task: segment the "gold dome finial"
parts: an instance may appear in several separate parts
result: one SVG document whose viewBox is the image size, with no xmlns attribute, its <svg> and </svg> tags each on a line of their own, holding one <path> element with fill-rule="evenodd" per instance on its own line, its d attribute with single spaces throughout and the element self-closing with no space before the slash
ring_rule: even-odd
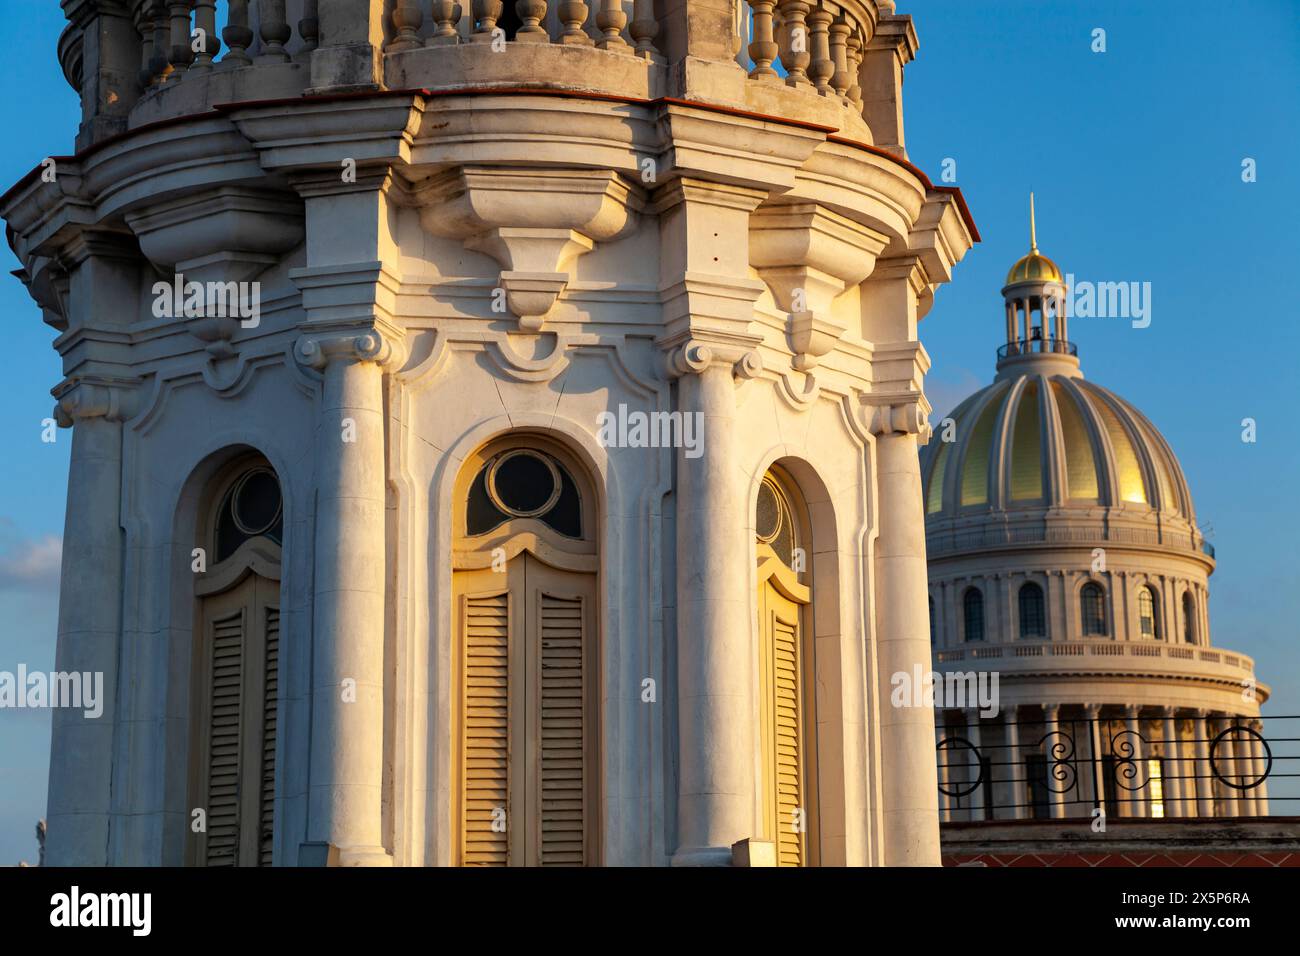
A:
<svg viewBox="0 0 1300 956">
<path fill-rule="evenodd" d="M 1034 204 L 1034 194 L 1031 190 L 1030 201 L 1030 217 L 1031 239 L 1031 252 L 1037 252 L 1036 237 L 1035 211 Z"/>
</svg>

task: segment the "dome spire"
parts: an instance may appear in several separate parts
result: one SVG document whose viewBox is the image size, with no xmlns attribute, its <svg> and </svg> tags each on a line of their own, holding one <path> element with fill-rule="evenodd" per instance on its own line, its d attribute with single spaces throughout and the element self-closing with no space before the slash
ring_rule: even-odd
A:
<svg viewBox="0 0 1300 956">
<path fill-rule="evenodd" d="M 1030 199 L 1030 221 L 1031 243 L 1031 253 L 1037 253 L 1035 216 L 1034 199 L 1034 194 L 1031 190 Z"/>
</svg>

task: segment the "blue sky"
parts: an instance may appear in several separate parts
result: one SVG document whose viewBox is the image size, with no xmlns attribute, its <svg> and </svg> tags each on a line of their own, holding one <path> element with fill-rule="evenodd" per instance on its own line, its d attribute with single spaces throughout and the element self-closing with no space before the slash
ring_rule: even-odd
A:
<svg viewBox="0 0 1300 956">
<path fill-rule="evenodd" d="M 935 364 L 928 385 L 938 413 L 990 380 L 1004 325 L 999 290 L 1008 267 L 1027 247 L 1027 192 L 1036 191 L 1040 248 L 1080 279 L 1152 283 L 1152 323 L 1143 330 L 1117 319 L 1072 320 L 1086 376 L 1134 402 L 1159 427 L 1183 462 L 1202 524 L 1210 527 L 1221 565 L 1210 581 L 1213 643 L 1254 655 L 1261 678 L 1275 689 L 1265 714 L 1300 713 L 1300 661 L 1293 622 L 1300 618 L 1300 514 L 1293 500 L 1300 463 L 1295 305 L 1283 291 L 1297 271 L 1295 164 L 1300 152 L 1300 5 L 1288 0 L 1241 0 L 1235 3 L 900 0 L 900 10 L 914 15 L 922 49 L 906 73 L 905 108 L 909 157 L 938 183 L 943 161 L 950 157 L 984 239 L 960 266 L 920 329 Z M 9 358 L 0 427 L 7 453 L 0 475 L 0 670 L 52 668 L 57 614 L 57 539 L 61 536 L 70 432 L 50 446 L 39 438 L 61 370 L 48 328 L 18 282 L 0 274 L 0 300 Z M 0 0 L 8 30 L 0 31 L 0 57 L 12 94 L 0 100 L 0 190 L 48 155 L 71 151 L 79 104 L 59 71 L 54 47 L 64 21 L 54 0 Z M 5 711 L 0 712 L 0 865 L 36 856 L 31 826 L 44 813 L 49 714 Z M 1247 416 L 1258 421 L 1258 442 L 1243 444 L 1240 423 Z M 1241 161 L 1257 161 L 1258 182 L 1241 182 Z M 1106 30 L 1106 53 L 1091 52 L 1093 29 Z M 18 265 L 4 248 L 5 272 Z"/>
</svg>

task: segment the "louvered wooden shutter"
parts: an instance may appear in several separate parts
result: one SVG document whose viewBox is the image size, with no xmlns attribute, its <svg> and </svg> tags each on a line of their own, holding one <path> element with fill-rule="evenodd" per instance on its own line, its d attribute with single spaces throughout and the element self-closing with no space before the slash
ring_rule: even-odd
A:
<svg viewBox="0 0 1300 956">
<path fill-rule="evenodd" d="M 585 862 L 585 805 L 586 783 L 584 776 L 584 610 L 582 597 L 562 597 L 542 592 L 539 603 L 540 688 L 540 864 L 546 866 L 582 866 Z"/>
<path fill-rule="evenodd" d="M 462 858 L 463 865 L 509 865 L 508 834 L 500 827 L 493 829 L 494 810 L 505 810 L 507 824 L 512 824 L 509 803 L 510 753 L 509 699 L 510 689 L 509 648 L 509 597 L 505 594 L 489 596 L 471 596 L 464 599 L 463 729 Z"/>
<path fill-rule="evenodd" d="M 269 606 L 266 610 L 264 638 L 264 677 L 261 755 L 260 832 L 258 860 L 260 866 L 271 866 L 273 854 L 275 771 L 278 695 L 278 663 L 279 609 Z"/>
<path fill-rule="evenodd" d="M 241 609 L 232 614 L 212 621 L 210 637 L 211 657 L 209 676 L 209 744 L 207 773 L 205 863 L 210 866 L 234 866 L 238 864 L 243 658 L 246 612 Z"/>
<path fill-rule="evenodd" d="M 778 864 L 782 866 L 799 866 L 803 864 L 803 803 L 802 730 L 799 643 L 797 627 L 773 615 L 773 673 L 775 758 Z"/>
</svg>

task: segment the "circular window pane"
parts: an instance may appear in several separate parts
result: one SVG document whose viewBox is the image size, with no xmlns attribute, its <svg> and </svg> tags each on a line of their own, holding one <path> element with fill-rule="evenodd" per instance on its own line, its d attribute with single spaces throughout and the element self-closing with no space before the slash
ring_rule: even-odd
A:
<svg viewBox="0 0 1300 956">
<path fill-rule="evenodd" d="M 544 513 L 553 507 L 561 491 L 560 477 L 557 469 L 551 461 L 531 451 L 515 450 L 504 454 L 494 462 L 489 471 L 487 485 L 494 503 L 503 511 L 515 517 L 534 517 Z"/>
<path fill-rule="evenodd" d="M 765 542 L 771 542 L 778 534 L 782 525 L 782 511 L 781 504 L 775 489 L 766 479 L 760 486 L 756 512 L 756 533 L 758 538 Z"/>
<path fill-rule="evenodd" d="M 232 517 L 239 531 L 250 536 L 264 533 L 273 527 L 280 515 L 282 504 L 278 481 L 273 473 L 264 469 L 250 472 L 239 481 L 233 492 L 231 504 Z"/>
</svg>

